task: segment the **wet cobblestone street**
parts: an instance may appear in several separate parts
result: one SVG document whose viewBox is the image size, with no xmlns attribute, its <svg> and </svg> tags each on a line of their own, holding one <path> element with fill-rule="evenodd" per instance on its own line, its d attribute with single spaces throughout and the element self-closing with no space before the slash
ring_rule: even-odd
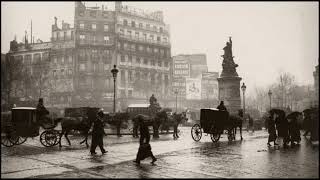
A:
<svg viewBox="0 0 320 180">
<path fill-rule="evenodd" d="M 152 139 L 151 144 L 153 153 L 158 159 L 154 166 L 150 164 L 151 159 L 147 159 L 141 162 L 140 167 L 131 161 L 135 159 L 138 147 L 138 139 L 135 139 L 130 136 L 124 136 L 119 138 L 115 136 L 109 136 L 105 137 L 105 146 L 109 153 L 102 155 L 99 149 L 97 149 L 97 155 L 93 156 L 89 155 L 89 150 L 83 145 L 79 145 L 76 137 L 70 138 L 73 145 L 69 147 L 64 143 L 60 151 L 58 147 L 46 148 L 35 143 L 38 139 L 28 139 L 25 144 L 11 148 L 1 147 L 2 153 L 1 164 L 1 178 L 23 178 L 27 177 L 42 178 L 158 178 L 272 178 L 318 178 L 319 174 L 318 170 L 319 166 L 319 153 L 318 146 L 314 146 L 302 136 L 301 145 L 293 148 L 283 149 L 284 148 L 267 147 L 267 133 L 264 131 L 257 131 L 254 133 L 243 132 L 244 140 L 240 141 L 238 135 L 236 141 L 228 142 L 225 134 L 218 143 L 212 143 L 210 136 L 203 135 L 202 139 L 198 143 L 192 140 L 189 127 L 183 127 L 183 136 L 177 140 L 173 140 L 171 135 L 163 135 L 157 140 Z M 89 145 L 92 139 L 89 138 Z"/>
</svg>

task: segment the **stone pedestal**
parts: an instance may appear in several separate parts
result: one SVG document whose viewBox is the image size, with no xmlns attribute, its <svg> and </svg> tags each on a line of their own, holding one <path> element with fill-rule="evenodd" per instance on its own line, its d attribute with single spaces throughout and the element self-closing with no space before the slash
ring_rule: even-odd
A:
<svg viewBox="0 0 320 180">
<path fill-rule="evenodd" d="M 222 101 L 224 101 L 224 103 L 229 113 L 237 113 L 240 108 L 241 110 L 241 103 L 240 86 L 240 82 L 242 78 L 237 76 L 226 76 L 218 78 L 219 94 L 219 102 Z"/>
</svg>

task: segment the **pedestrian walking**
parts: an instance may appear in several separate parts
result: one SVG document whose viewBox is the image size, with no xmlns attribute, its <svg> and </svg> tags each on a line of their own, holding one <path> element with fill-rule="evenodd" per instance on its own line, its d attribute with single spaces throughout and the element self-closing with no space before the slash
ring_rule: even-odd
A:
<svg viewBox="0 0 320 180">
<path fill-rule="evenodd" d="M 250 115 L 248 116 L 249 120 L 249 129 L 253 132 L 254 132 L 253 119 Z"/>
<path fill-rule="evenodd" d="M 103 145 L 103 137 L 105 133 L 104 130 L 103 118 L 104 116 L 103 109 L 100 109 L 97 113 L 96 119 L 95 119 L 92 131 L 92 141 L 90 151 L 91 155 L 92 155 L 96 154 L 95 150 L 98 145 L 100 149 L 103 155 L 104 154 L 107 152 L 104 148 Z"/>
<path fill-rule="evenodd" d="M 150 139 L 150 136 L 148 127 L 143 120 L 144 119 L 139 119 L 140 140 L 140 144 L 138 152 L 136 158 L 135 163 L 140 164 L 140 161 L 148 157 L 151 157 L 152 159 L 152 164 L 157 160 L 154 156 L 151 150 L 151 147 L 149 143 Z"/>
<path fill-rule="evenodd" d="M 269 143 L 273 141 L 274 142 L 274 146 L 279 145 L 275 142 L 277 138 L 275 123 L 276 117 L 277 119 L 277 114 L 272 112 L 269 115 L 267 122 L 268 121 L 267 125 L 268 123 L 268 132 L 269 134 L 268 141 L 267 145 L 270 146 L 272 145 Z"/>
<path fill-rule="evenodd" d="M 289 126 L 287 118 L 285 118 L 285 112 L 281 110 L 278 113 L 276 120 L 275 120 L 278 133 L 278 138 L 283 141 L 283 147 L 286 148 L 288 147 L 288 144 L 290 140 L 289 133 Z"/>
<path fill-rule="evenodd" d="M 311 110 L 309 109 L 307 109 L 303 111 L 304 118 L 303 123 L 303 127 L 305 131 L 305 134 L 304 132 L 303 136 L 307 136 L 310 132 L 311 134 Z"/>
<path fill-rule="evenodd" d="M 300 131 L 297 120 L 298 117 L 290 116 L 292 117 L 288 117 L 289 127 L 289 132 L 291 145 L 292 147 L 296 145 L 295 142 L 298 144 L 300 143 L 301 139 L 300 135 Z M 299 114 L 298 116 L 300 116 Z"/>
</svg>

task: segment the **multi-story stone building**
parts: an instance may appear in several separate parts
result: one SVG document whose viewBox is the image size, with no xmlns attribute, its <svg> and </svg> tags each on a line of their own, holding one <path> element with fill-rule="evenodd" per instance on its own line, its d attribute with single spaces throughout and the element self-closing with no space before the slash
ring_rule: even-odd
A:
<svg viewBox="0 0 320 180">
<path fill-rule="evenodd" d="M 45 99 L 46 106 L 53 108 L 59 108 L 61 115 L 65 107 L 89 106 L 104 107 L 106 111 L 112 111 L 114 86 L 111 70 L 115 64 L 119 70 L 116 83 L 117 107 L 117 111 L 121 110 L 125 110 L 128 104 L 140 102 L 146 103 L 151 95 L 154 93 L 161 105 L 166 106 L 169 100 L 174 101 L 167 96 L 171 85 L 171 48 L 170 41 L 169 26 L 164 23 L 163 16 L 161 11 L 151 13 L 125 6 L 120 2 L 116 2 L 114 11 L 108 10 L 104 6 L 100 7 L 86 7 L 82 2 L 75 2 L 74 28 L 69 24 L 62 21 L 62 27 L 58 26 L 56 16 L 52 29 L 51 42 L 34 44 L 16 45 L 16 50 L 10 50 L 8 55 L 23 61 L 27 64 L 31 61 L 38 62 L 46 58 L 50 69 L 45 72 L 48 76 L 46 80 L 51 86 L 49 94 Z M 23 94 L 19 94 L 18 97 L 23 97 Z M 29 68 L 32 72 L 33 68 Z"/>
<path fill-rule="evenodd" d="M 115 49 L 116 61 L 120 70 L 118 78 L 119 83 L 117 87 L 121 98 L 122 106 L 126 107 L 128 103 L 139 102 L 144 102 L 149 99 L 150 95 L 154 93 L 161 105 L 165 105 L 168 100 L 168 96 L 170 85 L 171 48 L 170 41 L 169 26 L 163 21 L 163 13 L 160 11 L 149 13 L 142 10 L 126 6 L 122 6 L 121 2 L 115 2 L 115 30 L 117 39 Z"/>
<path fill-rule="evenodd" d="M 29 101 L 36 101 L 40 97 L 44 97 L 48 99 L 51 88 L 50 82 L 46 80 L 49 78 L 49 73 L 50 54 L 52 43 L 50 42 L 46 42 L 28 43 L 27 36 L 25 36 L 25 43 L 19 43 L 15 40 L 10 42 L 10 49 L 6 56 L 6 70 L 8 75 L 7 79 L 10 84 L 5 88 L 9 88 L 10 97 L 10 104 L 24 105 L 28 105 L 28 103 L 22 103 Z"/>
</svg>

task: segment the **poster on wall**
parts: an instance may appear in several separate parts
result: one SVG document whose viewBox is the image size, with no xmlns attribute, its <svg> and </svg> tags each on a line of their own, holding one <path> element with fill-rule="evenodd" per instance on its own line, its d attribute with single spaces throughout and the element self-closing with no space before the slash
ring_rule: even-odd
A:
<svg viewBox="0 0 320 180">
<path fill-rule="evenodd" d="M 186 81 L 186 99 L 190 99 L 191 101 L 191 99 L 196 100 L 194 99 L 200 100 L 201 98 L 201 79 L 189 78 L 187 78 Z"/>
</svg>

